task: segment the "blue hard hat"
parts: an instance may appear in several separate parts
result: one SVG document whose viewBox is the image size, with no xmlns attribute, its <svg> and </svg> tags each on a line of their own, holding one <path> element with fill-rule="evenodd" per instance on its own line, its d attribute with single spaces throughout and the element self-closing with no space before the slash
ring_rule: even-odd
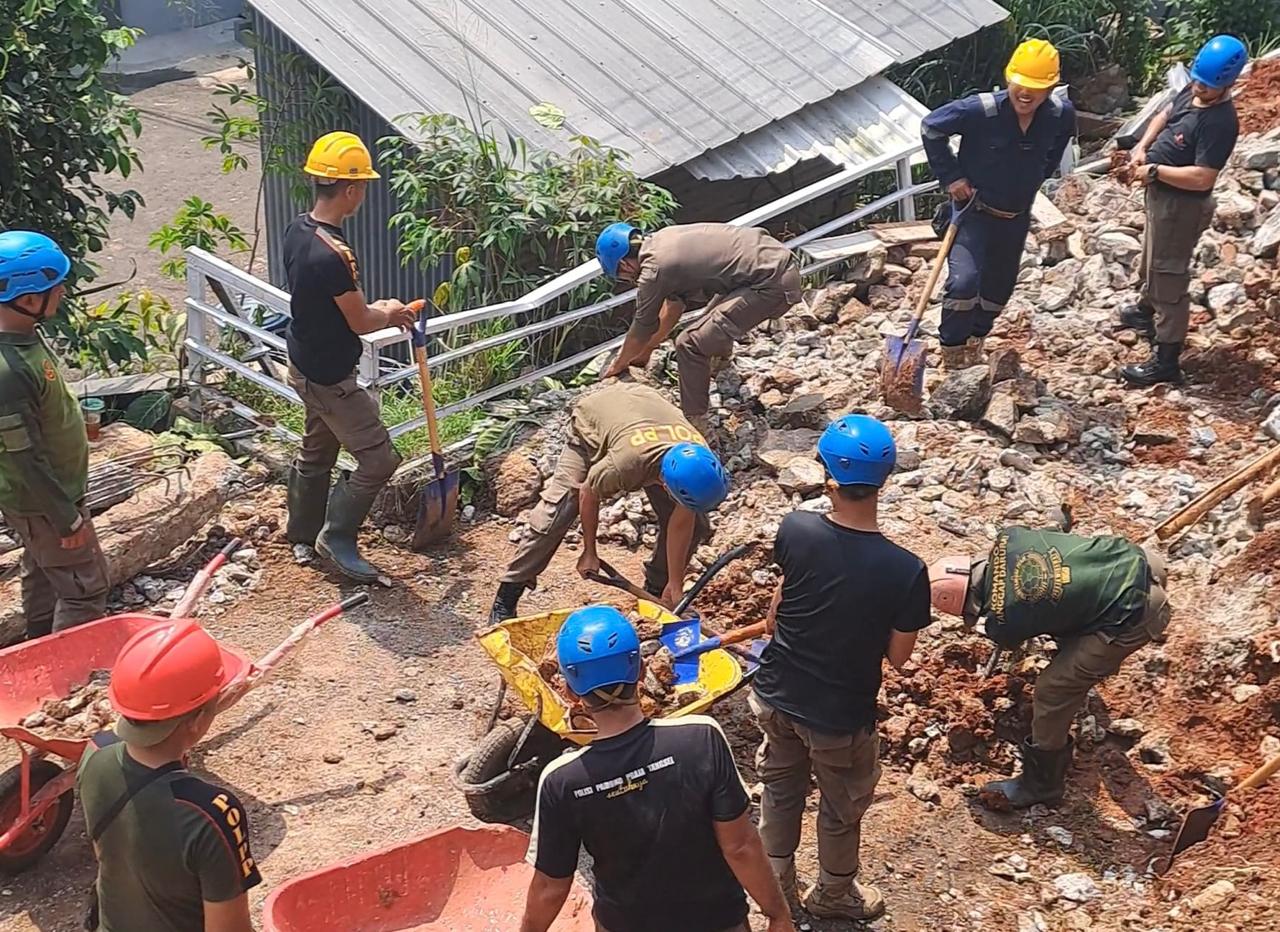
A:
<svg viewBox="0 0 1280 932">
<path fill-rule="evenodd" d="M 0 303 L 7 303 L 20 296 L 45 292 L 64 281 L 71 267 L 71 261 L 54 241 L 41 233 L 19 230 L 0 232 Z"/>
<path fill-rule="evenodd" d="M 631 685 L 638 682 L 641 674 L 641 659 L 639 638 L 633 626 L 621 612 L 609 605 L 591 605 L 573 612 L 566 618 L 557 635 L 556 646 L 559 668 L 570 690 L 576 695 L 585 696 L 595 690 L 618 685 Z"/>
<path fill-rule="evenodd" d="M 671 447 L 663 457 L 661 468 L 662 480 L 667 490 L 678 503 L 699 513 L 705 513 L 714 510 L 727 496 L 730 485 L 729 476 L 715 453 L 703 445 L 683 441 Z"/>
<path fill-rule="evenodd" d="M 830 475 L 838 485 L 861 485 L 882 486 L 893 469 L 896 461 L 896 447 L 890 431 L 880 420 L 867 415 L 851 414 L 839 418 L 827 427 L 818 442 L 818 454 Z"/>
<path fill-rule="evenodd" d="M 1248 54 L 1245 46 L 1238 38 L 1228 35 L 1219 35 L 1212 38 L 1200 49 L 1193 62 L 1190 72 L 1192 79 L 1211 88 L 1218 89 L 1225 88 L 1237 79 L 1248 60 Z"/>
<path fill-rule="evenodd" d="M 596 254 L 604 273 L 611 278 L 617 278 L 619 262 L 630 253 L 632 235 L 639 232 L 637 228 L 625 222 L 616 222 L 608 226 L 599 234 L 596 244 Z"/>
</svg>

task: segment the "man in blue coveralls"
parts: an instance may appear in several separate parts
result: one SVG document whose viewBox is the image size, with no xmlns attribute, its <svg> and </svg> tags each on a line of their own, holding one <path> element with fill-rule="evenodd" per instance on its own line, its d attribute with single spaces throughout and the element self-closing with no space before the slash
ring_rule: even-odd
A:
<svg viewBox="0 0 1280 932">
<path fill-rule="evenodd" d="M 923 145 L 932 170 L 954 202 L 966 202 L 977 195 L 976 209 L 965 214 L 950 254 L 939 335 L 944 366 L 954 369 L 982 362 L 982 343 L 1014 290 L 1029 226 L 1031 205 L 1043 181 L 1053 174 L 1075 130 L 1075 112 L 1069 101 L 1051 96 L 1060 76 L 1059 53 L 1049 42 L 1033 38 L 1017 46 L 1005 70 L 1009 90 L 977 94 L 947 104 L 930 113 L 922 123 Z M 952 150 L 949 140 L 954 134 L 961 137 L 958 157 Z"/>
</svg>

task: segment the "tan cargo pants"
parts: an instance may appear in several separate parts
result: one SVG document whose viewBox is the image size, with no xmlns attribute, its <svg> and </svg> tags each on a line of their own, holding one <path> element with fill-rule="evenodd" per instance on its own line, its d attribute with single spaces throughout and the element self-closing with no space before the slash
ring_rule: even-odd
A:
<svg viewBox="0 0 1280 932">
<path fill-rule="evenodd" d="M 1156 342 L 1162 344 L 1184 343 L 1188 329 L 1190 312 L 1189 289 L 1191 260 L 1200 237 L 1212 221 L 1216 204 L 1212 195 L 1203 197 L 1179 193 L 1159 183 L 1146 188 L 1146 222 L 1143 254 L 1139 271 L 1142 292 L 1141 301 L 1155 312 Z"/>
<path fill-rule="evenodd" d="M 1147 604 L 1142 616 L 1117 628 L 1059 640 L 1057 653 L 1037 679 L 1033 696 L 1032 740 L 1037 747 L 1046 750 L 1058 750 L 1066 744 L 1074 717 L 1083 707 L 1091 688 L 1117 672 L 1124 660 L 1152 640 L 1162 640 L 1171 613 L 1165 588 L 1167 570 L 1163 558 L 1153 550 L 1145 548 L 1151 579 Z"/>
<path fill-rule="evenodd" d="M 88 529 L 88 539 L 85 545 L 73 550 L 62 549 L 60 535 L 49 520 L 41 516 L 4 515 L 7 523 L 25 545 L 21 560 L 21 590 L 27 637 L 34 638 L 104 617 L 110 586 L 107 564 L 87 510 L 82 507 L 81 514 Z"/>
<path fill-rule="evenodd" d="M 800 842 L 802 821 L 812 773 L 816 776 L 820 794 L 817 828 L 819 865 L 825 873 L 839 877 L 854 877 L 859 869 L 860 826 L 882 772 L 878 760 L 879 738 L 875 731 L 836 736 L 815 732 L 764 702 L 751 691 L 747 701 L 764 736 L 756 757 L 756 770 L 764 786 L 759 829 L 768 857 L 791 858 Z"/>
<path fill-rule="evenodd" d="M 739 289 L 727 294 L 713 297 L 703 317 L 680 333 L 675 342 L 679 379 L 681 411 L 688 417 L 702 417 L 708 413 L 712 357 L 726 357 L 732 354 L 734 343 L 742 341 L 749 332 L 766 320 L 779 318 L 801 299 L 801 278 L 798 265 L 792 264 L 773 280 L 762 285 Z"/>
<path fill-rule="evenodd" d="M 533 583 L 546 568 L 579 514 L 578 490 L 587 477 L 591 465 L 589 451 L 571 432 L 569 441 L 562 450 L 555 471 L 544 487 L 530 517 L 528 532 L 500 581 Z M 644 567 L 646 590 L 659 596 L 667 584 L 669 574 L 666 556 L 667 527 L 676 504 L 661 486 L 647 486 L 644 491 L 658 518 L 659 531 L 652 555 Z M 697 514 L 694 533 L 690 546 L 690 555 L 711 536 L 707 516 Z"/>
<path fill-rule="evenodd" d="M 311 381 L 290 364 L 288 372 L 288 383 L 303 400 L 306 414 L 304 436 L 295 464 L 300 474 L 307 478 L 329 474 L 336 462 L 341 447 L 345 447 L 357 461 L 358 467 L 348 480 L 352 494 L 374 494 L 386 484 L 402 461 L 392 444 L 389 434 L 381 419 L 378 402 L 372 393 L 358 385 L 355 374 L 334 385 L 321 385 Z"/>
</svg>

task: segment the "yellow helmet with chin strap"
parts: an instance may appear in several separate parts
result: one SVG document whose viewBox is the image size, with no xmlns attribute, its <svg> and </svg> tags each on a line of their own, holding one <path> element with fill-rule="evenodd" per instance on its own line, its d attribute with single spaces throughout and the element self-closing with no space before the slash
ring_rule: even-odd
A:
<svg viewBox="0 0 1280 932">
<path fill-rule="evenodd" d="M 1060 57 L 1058 51 L 1050 42 L 1040 39 L 1030 39 L 1021 43 L 1012 54 L 1005 71 L 1006 81 L 1029 89 L 1040 90 L 1055 87 L 1060 79 Z"/>
<path fill-rule="evenodd" d="M 338 131 L 329 133 L 319 138 L 312 147 L 304 168 L 305 173 L 314 177 L 331 181 L 348 180 L 374 180 L 381 177 L 373 168 L 372 157 L 368 148 L 358 136 L 350 132 Z"/>
</svg>

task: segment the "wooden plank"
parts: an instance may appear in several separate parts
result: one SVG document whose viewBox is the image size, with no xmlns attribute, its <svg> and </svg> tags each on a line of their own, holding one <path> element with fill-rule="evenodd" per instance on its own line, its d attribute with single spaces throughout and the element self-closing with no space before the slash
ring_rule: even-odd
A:
<svg viewBox="0 0 1280 932">
<path fill-rule="evenodd" d="M 139 394 L 150 391 L 161 391 L 170 389 L 179 383 L 179 376 L 177 372 L 164 372 L 160 373 L 144 373 L 111 377 L 92 377 L 69 383 L 72 393 L 78 398 L 97 398 L 122 395 Z"/>
<path fill-rule="evenodd" d="M 894 223 L 872 224 L 869 228 L 885 246 L 908 245 L 929 240 L 933 240 L 937 237 L 930 222 L 914 221 L 903 221 Z"/>
<path fill-rule="evenodd" d="M 797 248 L 816 262 L 844 258 L 850 258 L 867 253 L 883 244 L 874 232 L 867 231 L 860 231 L 853 233 L 815 239 Z"/>
</svg>

